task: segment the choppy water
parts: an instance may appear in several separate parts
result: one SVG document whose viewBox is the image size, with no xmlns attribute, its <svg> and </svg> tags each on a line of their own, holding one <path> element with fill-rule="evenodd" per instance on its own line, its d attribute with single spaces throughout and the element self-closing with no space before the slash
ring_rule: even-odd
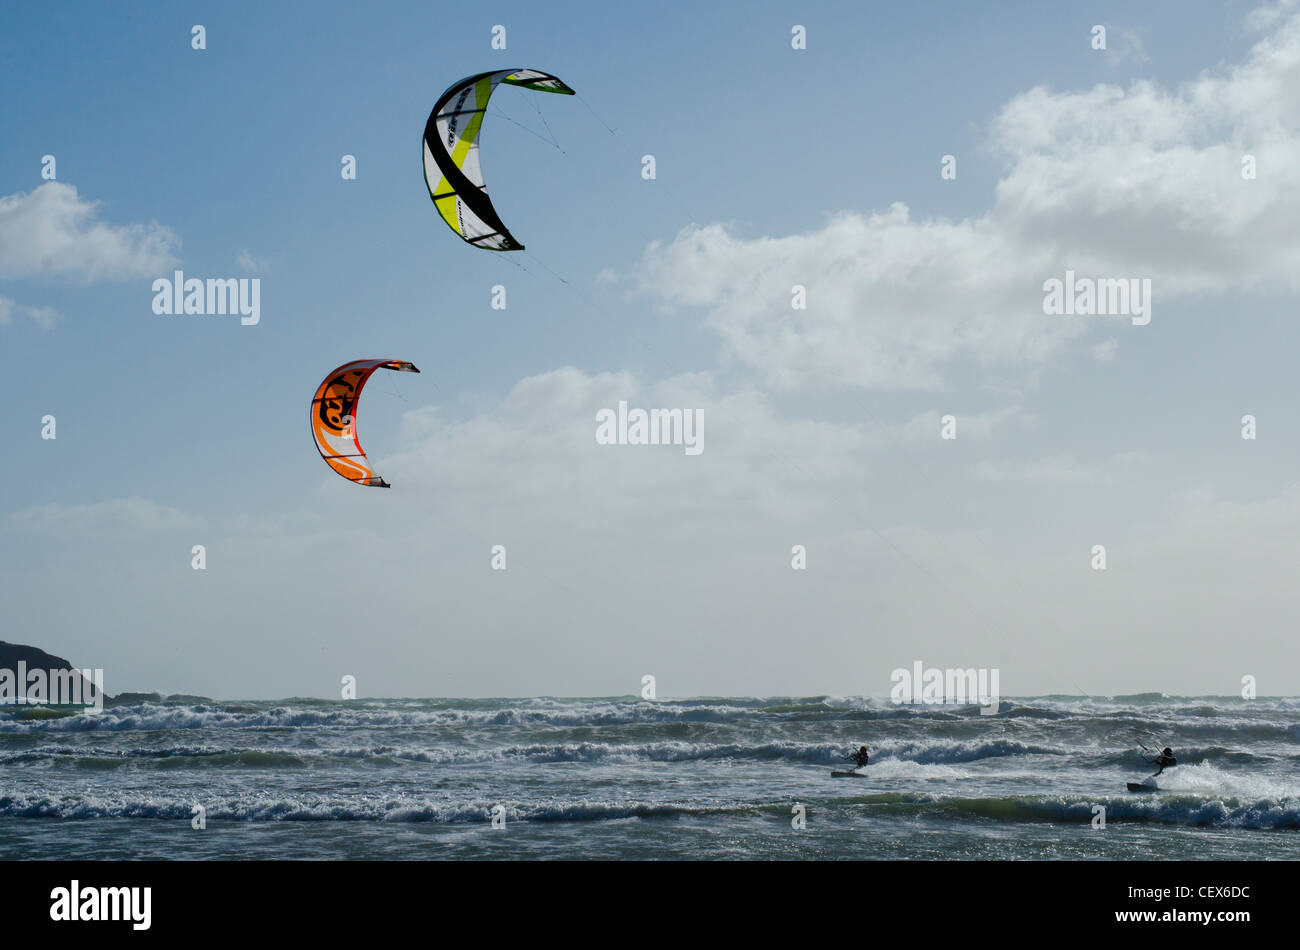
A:
<svg viewBox="0 0 1300 950">
<path fill-rule="evenodd" d="M 106 710 L 100 715 L 35 716 L 27 709 L 0 710 L 0 858 L 530 858 L 1299 858 L 1300 839 L 1300 699 L 1168 698 L 1152 695 L 1118 699 L 1047 697 L 1003 701 L 999 716 L 980 716 L 977 707 L 897 707 L 881 700 L 833 697 L 640 701 L 631 698 L 230 702 L 203 704 L 143 704 Z M 1159 777 L 1159 794 L 1130 795 L 1124 784 L 1152 772 L 1135 748 L 1140 735 L 1173 745 L 1181 764 Z M 866 779 L 832 779 L 846 751 L 864 743 L 873 753 Z M 796 803 L 806 809 L 807 829 L 790 826 Z M 1106 828 L 1092 828 L 1094 805 L 1106 806 Z M 207 828 L 190 827 L 195 805 L 205 808 Z M 504 807 L 504 828 L 493 828 L 494 807 Z"/>
</svg>

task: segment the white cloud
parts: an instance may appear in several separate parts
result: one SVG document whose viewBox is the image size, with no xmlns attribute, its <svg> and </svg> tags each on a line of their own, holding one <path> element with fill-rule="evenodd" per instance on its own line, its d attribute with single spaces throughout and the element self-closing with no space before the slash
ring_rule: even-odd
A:
<svg viewBox="0 0 1300 950">
<path fill-rule="evenodd" d="M 1051 483 L 1110 483 L 1113 479 L 1111 473 L 1098 467 L 1082 464 L 1070 454 L 1065 453 L 1043 459 L 994 461 L 985 459 L 976 464 L 974 471 L 978 477 L 992 481 L 1017 481 Z"/>
<path fill-rule="evenodd" d="M 655 503 L 628 505 L 623 516 L 635 520 L 694 515 L 716 509 L 720 516 L 751 517 L 785 511 L 791 495 L 814 509 L 826 501 L 801 491 L 811 478 L 847 485 L 861 477 L 865 447 L 885 439 L 898 440 L 898 431 L 781 417 L 765 397 L 752 392 L 720 393 L 708 374 L 689 374 L 649 384 L 628 373 L 587 374 L 566 367 L 520 381 L 500 405 L 462 422 L 449 422 L 434 408 L 411 411 L 404 416 L 403 438 L 414 446 L 377 464 L 393 484 L 407 486 L 414 504 L 450 497 L 462 498 L 465 508 L 518 524 L 553 519 L 566 526 L 599 523 L 616 494 Z M 703 416 L 703 454 L 688 457 L 681 446 L 608 446 L 595 442 L 597 410 L 617 407 L 621 399 L 632 408 L 677 408 L 694 410 Z"/>
<path fill-rule="evenodd" d="M 31 192 L 0 197 L 0 278 L 59 277 L 89 281 L 116 280 L 155 275 L 174 265 L 173 252 L 180 240 L 170 229 L 157 223 L 114 225 L 97 221 L 98 203 L 80 198 L 75 187 L 61 182 L 47 182 Z"/>
<path fill-rule="evenodd" d="M 0 295 L 0 326 L 8 326 L 13 324 L 16 318 L 23 317 L 31 320 L 44 330 L 50 330 L 60 319 L 58 312 L 52 308 L 46 307 L 36 307 L 21 305 L 9 298 Z"/>
<path fill-rule="evenodd" d="M 38 593 L 22 601 L 15 623 L 83 630 L 85 604 L 60 592 L 77 589 L 132 632 L 130 680 L 144 687 L 230 695 L 327 694 L 343 669 L 361 676 L 368 692 L 414 696 L 431 669 L 458 694 L 567 693 L 617 690 L 649 670 L 670 670 L 675 693 L 813 691 L 850 674 L 858 690 L 884 689 L 899 656 L 944 654 L 974 666 L 1007 644 L 1033 644 L 1019 672 L 1025 691 L 1070 688 L 1069 675 L 1088 688 L 1137 691 L 1146 682 L 1168 683 L 1162 655 L 1171 643 L 1220 643 L 1214 632 L 1233 619 L 1212 597 L 1263 620 L 1288 617 L 1294 585 L 1286 552 L 1300 514 L 1300 491 L 1291 488 L 1263 502 L 1217 501 L 1211 492 L 1168 494 L 1145 457 L 1112 453 L 1097 461 L 1066 455 L 984 465 L 981 474 L 1007 488 L 970 495 L 965 464 L 934 464 L 939 486 L 899 459 L 923 422 L 927 441 L 935 440 L 934 412 L 893 427 L 789 418 L 765 394 L 722 392 L 706 373 L 648 382 L 630 374 L 561 369 L 523 380 L 498 404 L 459 421 L 430 406 L 406 413 L 399 438 L 404 453 L 371 458 L 395 486 L 391 491 L 357 488 L 335 477 L 310 453 L 303 470 L 317 472 L 319 493 L 296 514 L 206 519 L 142 498 L 26 509 L 5 524 L 0 571 Z M 693 458 L 670 446 L 602 446 L 595 444 L 595 411 L 623 399 L 635 406 L 703 409 L 706 452 Z M 1135 629 L 1161 650 L 1127 658 L 1122 673 L 1079 666 L 1077 642 L 1085 638 L 1103 658 L 1131 644 Z M 1093 486 L 1110 501 L 1128 490 L 1156 498 L 1135 517 L 1110 520 L 1077 499 Z M 1243 662 L 1230 652 L 1177 672 L 1179 684 L 1204 681 Z M 1015 408 L 985 412 L 977 421 L 990 428 L 1033 421 Z M 1103 578 L 1087 566 L 1092 543 L 1106 543 L 1112 565 Z M 208 545 L 208 570 L 190 570 L 190 545 Z M 492 571 L 489 550 L 498 543 L 508 548 L 508 570 Z M 809 571 L 789 568 L 793 544 L 808 546 Z M 1279 646 L 1260 633 L 1256 657 L 1278 657 Z M 179 642 L 193 658 L 180 675 L 172 658 Z M 258 670 L 246 669 L 248 651 L 259 650 Z M 895 491 L 899 468 L 914 490 Z M 815 630 L 816 650 L 799 646 Z"/>
<path fill-rule="evenodd" d="M 269 270 L 269 262 L 264 259 L 256 257 L 246 249 L 242 249 L 236 256 L 236 263 L 239 268 L 246 273 L 264 273 Z"/>
<path fill-rule="evenodd" d="M 1118 351 L 1119 343 L 1118 339 L 1111 337 L 1094 345 L 1089 349 L 1090 354 L 1096 362 L 1104 364 L 1110 364 L 1114 362 Z"/>
<path fill-rule="evenodd" d="M 1116 452 L 1111 454 L 1100 464 L 1083 462 L 1070 453 L 1060 453 L 1052 456 L 1034 459 L 983 459 L 974 466 L 974 475 L 985 480 L 999 482 L 1024 482 L 1048 484 L 1063 484 L 1067 483 L 1112 486 L 1133 478 L 1140 469 L 1152 460 L 1142 452 Z"/>
<path fill-rule="evenodd" d="M 1144 38 L 1146 29 L 1116 26 L 1108 28 L 1108 38 L 1107 63 L 1113 68 L 1130 61 L 1138 66 L 1149 61 L 1149 57 L 1146 52 Z"/>
<path fill-rule="evenodd" d="M 1088 688 L 1125 690 L 1168 678 L 1162 655 L 1170 643 L 1222 641 L 1211 634 L 1243 609 L 1264 620 L 1286 617 L 1294 587 L 1286 554 L 1300 513 L 1300 492 L 1293 488 L 1261 502 L 1216 501 L 1212 493 L 1166 495 L 1135 519 L 1111 524 L 1090 516 L 1045 522 L 1031 499 L 1046 498 L 1058 516 L 1062 489 L 1137 487 L 1140 458 L 1120 454 L 1089 464 L 1067 455 L 988 466 L 982 475 L 1007 483 L 1016 500 L 964 523 L 954 515 L 964 492 L 898 494 L 881 484 L 875 460 L 895 457 L 868 427 L 783 418 L 762 395 L 719 393 L 707 375 L 646 382 L 626 374 L 587 375 L 567 368 L 524 380 L 499 405 L 456 423 L 431 407 L 408 412 L 401 437 L 407 452 L 374 460 L 395 486 L 389 491 L 355 488 L 319 467 L 320 496 L 304 513 L 269 519 L 239 516 L 214 522 L 141 498 L 27 509 L 4 526 L 21 542 L 0 550 L 0 566 L 36 590 L 90 590 L 106 616 L 142 620 L 151 638 L 123 674 L 144 686 L 240 695 L 326 694 L 342 668 L 365 678 L 367 692 L 413 695 L 430 669 L 462 694 L 554 692 L 609 691 L 649 670 L 671 670 L 675 692 L 770 692 L 834 683 L 850 661 L 857 690 L 884 689 L 899 654 L 944 653 L 971 665 L 1008 644 L 1032 643 L 1030 689 L 1068 688 L 1067 674 Z M 706 451 L 692 458 L 669 446 L 596 446 L 594 410 L 623 398 L 637 406 L 687 406 L 705 410 Z M 1130 643 L 1135 629 L 1163 649 L 1128 658 L 1121 674 L 1073 666 L 1080 637 L 1106 656 Z M 56 595 L 23 602 L 55 628 L 78 628 L 85 607 Z M 1205 680 L 1244 661 L 1225 647 L 1225 655 L 1177 671 L 1180 683 Z M 1088 568 L 1088 545 L 1105 542 L 1112 564 L 1104 578 Z M 180 677 L 166 659 L 179 641 L 197 656 Z M 508 571 L 492 571 L 488 552 L 497 543 L 508 548 Z M 191 571 L 189 547 L 208 545 L 208 571 Z M 789 569 L 792 544 L 808 546 L 808 572 Z M 1256 656 L 1277 657 L 1278 642 L 1259 633 Z M 1000 526 L 996 544 L 977 537 L 985 518 Z M 262 662 L 251 672 L 240 663 L 255 648 Z M 800 638 L 816 630 L 818 650 L 803 650 Z"/>
<path fill-rule="evenodd" d="M 203 523 L 202 519 L 142 497 L 133 497 L 78 505 L 55 503 L 20 510 L 10 515 L 10 525 L 16 531 L 20 530 L 50 538 L 112 538 L 118 541 L 150 539 L 174 531 L 201 528 Z"/>
<path fill-rule="evenodd" d="M 933 445 L 940 437 L 943 417 L 949 414 L 955 415 L 958 438 L 962 441 L 987 441 L 1001 431 L 1032 428 L 1036 423 L 1036 416 L 1019 406 L 1010 406 L 983 412 L 954 411 L 947 408 L 930 410 L 916 414 L 900 423 L 884 423 L 873 419 L 874 425 L 871 430 L 876 436 L 875 443 L 877 447 L 899 446 L 905 443 L 915 446 Z"/>
<path fill-rule="evenodd" d="M 1273 28 L 1286 19 L 1289 14 L 1296 9 L 1297 4 L 1296 0 L 1280 0 L 1271 4 L 1265 3 L 1246 14 L 1245 23 L 1247 29 L 1256 32 L 1264 32 Z"/>
<path fill-rule="evenodd" d="M 992 142 L 1009 163 L 988 214 L 968 221 L 915 220 L 903 203 L 873 214 L 841 213 L 812 233 L 748 239 L 721 225 L 686 229 L 671 242 L 648 247 L 637 276 L 643 289 L 671 304 L 701 308 L 728 355 L 755 369 L 774 388 L 816 388 L 841 385 L 903 389 L 944 387 L 957 360 L 1034 372 L 1096 326 L 1112 326 L 1103 318 L 1069 318 L 1042 314 L 1043 281 L 1072 269 L 1082 277 L 1150 278 L 1159 304 L 1178 296 L 1272 285 L 1299 289 L 1300 197 L 1292 170 L 1300 165 L 1300 16 L 1291 13 L 1235 67 L 1217 69 L 1170 91 L 1151 81 L 1058 94 L 1040 86 L 1012 99 L 992 122 Z M 1258 179 L 1242 180 L 1240 159 L 1248 152 L 1258 161 Z M 807 287 L 807 310 L 791 308 L 791 287 Z"/>
<path fill-rule="evenodd" d="M 1043 278 L 1060 271 L 1044 253 L 1016 248 L 1002 232 L 984 222 L 913 221 L 907 207 L 897 203 L 886 212 L 866 216 L 839 214 L 818 232 L 782 238 L 742 239 L 720 225 L 685 230 L 669 246 L 651 245 L 642 263 L 642 286 L 674 303 L 705 307 L 708 324 L 720 334 L 729 353 L 758 370 L 777 388 L 839 386 L 939 389 L 943 384 L 941 367 L 961 354 L 973 354 L 990 361 L 1038 362 L 1058 352 L 1066 341 L 1086 329 L 1082 320 L 1044 317 L 1041 306 Z M 797 284 L 807 287 L 807 310 L 793 310 L 790 289 Z"/>
</svg>

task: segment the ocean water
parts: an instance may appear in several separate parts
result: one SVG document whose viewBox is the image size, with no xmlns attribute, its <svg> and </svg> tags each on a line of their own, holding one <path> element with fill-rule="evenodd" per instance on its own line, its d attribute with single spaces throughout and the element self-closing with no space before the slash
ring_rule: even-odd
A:
<svg viewBox="0 0 1300 950">
<path fill-rule="evenodd" d="M 844 697 L 706 698 L 649 702 L 631 698 L 462 700 L 422 699 L 137 704 L 87 716 L 8 707 L 0 712 L 0 858 L 357 859 L 1300 859 L 1300 699 L 1169 698 L 1154 694 L 1120 698 L 1041 697 L 1004 700 L 997 716 L 981 716 L 977 707 L 897 707 L 883 700 Z M 1153 772 L 1135 745 L 1151 738 L 1174 747 L 1180 764 L 1158 777 L 1159 793 L 1129 794 L 1124 784 Z M 863 779 L 831 778 L 845 753 L 865 743 L 873 756 Z M 203 806 L 206 828 L 192 827 L 194 806 Z M 1105 828 L 1094 827 L 1094 806 L 1105 806 Z M 791 826 L 798 805 L 807 827 Z"/>
</svg>

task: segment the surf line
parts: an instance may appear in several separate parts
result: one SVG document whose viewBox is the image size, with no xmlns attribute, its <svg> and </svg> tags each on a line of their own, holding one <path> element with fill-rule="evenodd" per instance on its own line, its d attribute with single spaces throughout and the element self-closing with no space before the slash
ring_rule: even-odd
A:
<svg viewBox="0 0 1300 950">
<path fill-rule="evenodd" d="M 945 669 L 925 668 L 921 660 L 915 660 L 912 669 L 898 668 L 891 673 L 891 701 L 897 705 L 909 704 L 938 705 L 979 705 L 981 715 L 996 715 L 1000 708 L 999 685 L 1000 671 L 996 668 Z"/>
<path fill-rule="evenodd" d="M 16 669 L 0 668 L 0 705 L 53 705 L 84 706 L 89 714 L 102 712 L 104 704 L 104 669 L 28 669 L 25 659 L 18 661 Z"/>
</svg>

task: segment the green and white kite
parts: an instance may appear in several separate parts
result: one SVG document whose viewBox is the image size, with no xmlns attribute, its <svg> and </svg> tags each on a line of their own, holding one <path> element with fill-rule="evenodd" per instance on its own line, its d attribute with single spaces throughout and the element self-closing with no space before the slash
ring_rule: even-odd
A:
<svg viewBox="0 0 1300 950">
<path fill-rule="evenodd" d="M 521 250 L 525 247 L 512 236 L 497 214 L 486 192 L 479 155 L 479 140 L 488 102 L 498 84 L 502 82 L 532 90 L 574 96 L 574 91 L 556 77 L 533 69 L 521 68 L 480 73 L 455 82 L 438 99 L 427 120 L 423 143 L 424 176 L 430 195 L 441 217 L 466 242 L 477 247 L 500 251 Z"/>
</svg>

